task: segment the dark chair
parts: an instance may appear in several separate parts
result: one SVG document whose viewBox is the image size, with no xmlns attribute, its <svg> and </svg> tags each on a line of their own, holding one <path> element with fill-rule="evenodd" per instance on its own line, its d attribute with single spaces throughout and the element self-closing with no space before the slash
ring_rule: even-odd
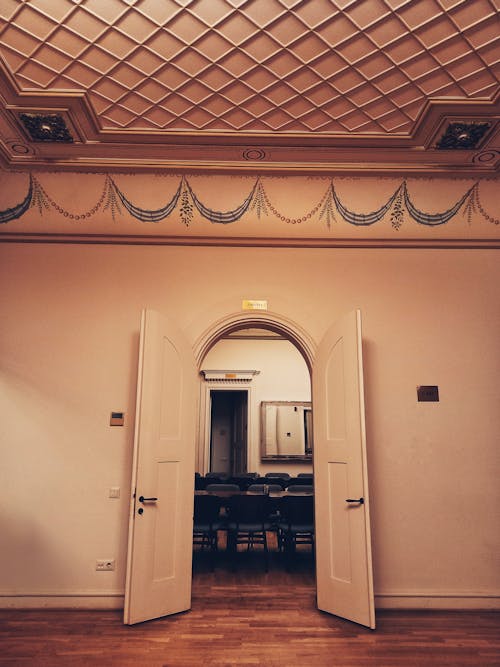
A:
<svg viewBox="0 0 500 667">
<path fill-rule="evenodd" d="M 313 473 L 298 473 L 297 476 L 297 478 L 311 479 L 312 481 L 313 477 Z"/>
<path fill-rule="evenodd" d="M 279 544 L 281 548 L 284 548 L 287 559 L 287 570 L 298 545 L 302 545 L 306 544 L 311 546 L 312 553 L 314 554 L 314 496 L 296 496 L 290 495 L 281 499 L 280 510 L 281 517 L 278 525 L 279 531 Z"/>
<path fill-rule="evenodd" d="M 290 474 L 285 472 L 269 472 L 265 474 L 266 479 L 267 478 L 277 478 L 281 479 L 286 480 L 290 479 Z"/>
<path fill-rule="evenodd" d="M 252 483 L 247 489 L 249 492 L 263 494 L 265 493 L 266 487 L 268 492 L 279 492 L 283 490 L 283 487 L 279 484 L 269 482 L 267 483 Z"/>
<path fill-rule="evenodd" d="M 267 531 L 272 530 L 273 526 L 269 518 L 270 510 L 269 496 L 259 494 L 232 496 L 229 506 L 229 514 L 227 526 L 228 534 L 228 550 L 233 560 L 233 567 L 236 567 L 237 554 L 239 544 L 246 545 L 248 551 L 253 550 L 256 545 L 262 546 L 265 558 L 265 569 L 267 573 L 269 567 L 268 556 Z"/>
<path fill-rule="evenodd" d="M 286 492 L 292 494 L 297 494 L 314 493 L 314 486 L 309 484 L 293 484 L 286 487 Z"/>
<path fill-rule="evenodd" d="M 269 506 L 268 521 L 270 525 L 269 531 L 274 532 L 279 546 L 279 533 L 278 524 L 280 519 L 279 504 L 279 499 L 275 497 L 270 498 Z M 283 491 L 282 485 L 268 482 L 268 483 L 251 484 L 247 489 L 249 493 L 263 494 L 270 493 L 278 493 Z"/>
<path fill-rule="evenodd" d="M 208 550 L 210 554 L 210 559 L 211 569 L 214 570 L 214 556 L 217 551 L 218 536 L 217 531 L 224 528 L 224 523 L 220 516 L 220 501 L 216 496 L 202 495 L 194 496 L 194 502 L 193 542 L 193 547 L 198 546 L 201 551 Z"/>
<path fill-rule="evenodd" d="M 239 492 L 240 488 L 237 484 L 231 483 L 213 483 L 211 482 L 206 485 L 206 491 L 210 493 L 215 493 L 219 491 L 226 492 Z"/>
<path fill-rule="evenodd" d="M 214 471 L 206 473 L 205 478 L 206 480 L 210 480 L 222 482 L 228 481 L 230 477 L 230 474 L 225 472 L 215 472 Z"/>
<path fill-rule="evenodd" d="M 265 484 L 269 485 L 270 484 L 279 485 L 283 490 L 287 484 L 287 480 L 281 478 L 275 477 L 277 478 L 271 477 L 258 477 L 252 481 L 252 484 Z"/>
<path fill-rule="evenodd" d="M 287 487 L 291 485 L 313 485 L 314 481 L 312 477 L 302 477 L 298 476 L 296 477 L 290 478 L 287 483 Z"/>
<path fill-rule="evenodd" d="M 242 491 L 246 491 L 249 485 L 253 483 L 258 474 L 254 473 L 242 473 L 237 475 L 232 475 L 228 481 L 231 483 L 237 484 Z"/>
<path fill-rule="evenodd" d="M 195 473 L 195 490 L 204 490 L 206 486 L 207 483 L 205 478 L 198 473 Z"/>
</svg>

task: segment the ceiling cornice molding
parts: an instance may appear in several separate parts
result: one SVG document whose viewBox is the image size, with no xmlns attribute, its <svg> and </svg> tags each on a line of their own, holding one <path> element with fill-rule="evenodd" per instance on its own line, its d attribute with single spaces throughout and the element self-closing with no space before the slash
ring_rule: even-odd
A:
<svg viewBox="0 0 500 667">
<path fill-rule="evenodd" d="M 283 133 L 215 132 L 197 130 L 177 132 L 160 130 L 148 132 L 100 129 L 98 120 L 84 91 L 67 91 L 57 95 L 43 91 L 22 91 L 0 59 L 0 85 L 3 101 L 0 117 L 0 164 L 4 170 L 115 171 L 190 171 L 218 173 L 355 173 L 420 173 L 445 174 L 458 173 L 474 175 L 496 173 L 500 165 L 500 152 L 497 145 L 500 112 L 499 93 L 492 100 L 429 100 L 422 110 L 411 134 L 385 136 L 374 133 L 362 135 Z M 60 113 L 76 140 L 71 146 L 32 142 L 19 121 L 19 113 Z M 434 149 L 436 139 L 450 121 L 488 122 L 492 125 L 478 147 L 474 150 L 446 151 Z M 492 138 L 493 148 L 485 147 Z"/>
<path fill-rule="evenodd" d="M 180 131 L 150 129 L 146 131 L 136 130 L 123 131 L 100 127 L 97 117 L 84 91 L 66 91 L 59 93 L 35 90 L 31 91 L 21 90 L 14 78 L 0 58 L 0 82 L 2 86 L 5 105 L 12 110 L 30 108 L 52 110 L 67 110 L 79 115 L 84 114 L 86 121 L 83 131 L 83 143 L 98 141 L 112 144 L 118 141 L 132 141 L 140 145 L 157 144 L 160 138 L 164 140 L 160 143 L 169 146 L 196 145 L 203 146 L 212 144 L 215 139 L 227 146 L 256 145 L 307 147 L 329 146 L 334 148 L 343 147 L 352 147 L 353 141 L 362 142 L 361 148 L 371 148 L 392 146 L 399 148 L 425 147 L 423 136 L 431 122 L 448 116 L 459 117 L 484 117 L 498 120 L 500 113 L 500 88 L 490 99 L 476 100 L 465 100 L 457 98 L 435 98 L 427 100 L 416 121 L 412 132 L 389 135 L 383 133 L 369 132 L 355 136 L 344 133 L 334 133 L 266 132 L 191 130 Z"/>
<path fill-rule="evenodd" d="M 29 171 L 50 172 L 106 173 L 161 173 L 231 175 L 307 175 L 330 176 L 334 175 L 383 176 L 399 175 L 404 176 L 443 176 L 447 177 L 458 176 L 468 178 L 493 176 L 498 173 L 500 166 L 500 150 L 473 152 L 469 163 L 465 164 L 449 160 L 438 164 L 425 161 L 418 161 L 402 163 L 393 155 L 390 161 L 365 162 L 360 155 L 359 161 L 328 160 L 323 163 L 302 161 L 298 163 L 285 162 L 281 161 L 250 163 L 220 160 L 220 161 L 193 159 L 185 161 L 130 157 L 116 158 L 80 158 L 76 161 L 63 158 L 53 158 L 45 160 L 38 160 L 29 155 L 11 160 L 0 143 L 0 167 L 6 171 L 25 172 Z"/>
</svg>

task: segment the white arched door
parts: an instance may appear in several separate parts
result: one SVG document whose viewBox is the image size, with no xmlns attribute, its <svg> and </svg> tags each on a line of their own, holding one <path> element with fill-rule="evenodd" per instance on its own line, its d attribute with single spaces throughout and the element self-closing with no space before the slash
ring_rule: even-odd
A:
<svg viewBox="0 0 500 667">
<path fill-rule="evenodd" d="M 353 311 L 331 327 L 321 342 L 314 361 L 312 385 L 314 449 L 317 603 L 319 609 L 373 628 L 375 624 L 366 451 L 361 334 L 361 316 L 359 311 Z"/>
<path fill-rule="evenodd" d="M 191 606 L 191 569 L 194 485 L 194 460 L 196 427 L 198 416 L 198 378 L 192 350 L 185 338 L 168 319 L 153 311 L 143 311 L 141 326 L 132 484 L 124 616 L 124 622 L 130 624 L 186 610 Z"/>
</svg>

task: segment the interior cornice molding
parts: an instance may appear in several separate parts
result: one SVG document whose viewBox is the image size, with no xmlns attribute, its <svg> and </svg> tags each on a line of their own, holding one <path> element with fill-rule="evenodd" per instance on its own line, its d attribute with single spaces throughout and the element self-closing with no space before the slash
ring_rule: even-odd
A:
<svg viewBox="0 0 500 667">
<path fill-rule="evenodd" d="M 141 172 L 168 171 L 212 173 L 268 173 L 323 174 L 327 172 L 370 174 L 412 173 L 443 174 L 461 173 L 473 176 L 496 173 L 500 166 L 500 153 L 495 143 L 499 128 L 499 94 L 489 100 L 432 99 L 427 102 L 410 133 L 386 135 L 379 133 L 353 134 L 269 132 L 228 132 L 201 130 L 182 131 L 162 130 L 130 130 L 102 129 L 84 91 L 73 91 L 57 94 L 45 91 L 21 90 L 0 59 L 0 97 L 3 103 L 0 112 L 0 166 L 7 171 L 24 170 L 92 171 Z M 31 142 L 19 119 L 19 113 L 60 113 L 76 138 L 72 146 Z M 434 148 L 436 139 L 453 120 L 490 122 L 491 127 L 478 147 L 472 150 L 438 150 Z M 491 139 L 493 148 L 487 145 Z"/>
<path fill-rule="evenodd" d="M 13 157 L 8 154 L 6 145 L 0 141 L 0 166 L 4 171 L 15 172 L 37 171 L 42 172 L 114 173 L 119 174 L 143 173 L 158 174 L 163 173 L 229 175 L 271 175 L 330 176 L 334 173 L 338 175 L 377 176 L 435 176 L 471 178 L 496 175 L 500 169 L 500 150 L 486 151 L 470 151 L 470 162 L 464 164 L 461 159 L 453 156 L 445 162 L 438 164 L 421 161 L 425 156 L 424 151 L 409 153 L 416 159 L 414 163 L 397 161 L 397 155 L 392 155 L 390 160 L 369 163 L 362 159 L 366 150 L 360 149 L 359 159 L 350 163 L 342 159 L 343 155 L 337 150 L 331 149 L 339 158 L 335 161 L 326 161 L 322 164 L 316 162 L 302 161 L 293 163 L 281 161 L 263 162 L 237 162 L 225 160 L 202 160 L 203 152 L 200 148 L 200 158 L 193 157 L 188 160 L 175 159 L 171 160 L 135 157 L 111 158 L 80 158 L 76 161 L 64 158 L 39 159 L 37 155 L 29 154 Z M 289 149 L 296 157 L 300 149 Z M 350 153 L 351 158 L 357 156 L 352 149 Z M 171 146 L 171 151 L 176 153 L 177 147 Z M 242 152 L 248 148 L 241 146 Z"/>
<path fill-rule="evenodd" d="M 113 245 L 223 247 L 309 248 L 382 249 L 441 249 L 446 250 L 461 249 L 500 249 L 500 239 L 419 239 L 415 238 L 399 239 L 386 239 L 382 238 L 362 239 L 347 238 L 343 239 L 309 238 L 294 239 L 282 237 L 235 237 L 219 238 L 202 236 L 194 237 L 139 235 L 75 234 L 46 233 L 42 234 L 16 232 L 0 233 L 0 243 L 84 245 Z"/>
<path fill-rule="evenodd" d="M 58 93 L 40 90 L 22 90 L 0 57 L 0 76 L 5 104 L 9 109 L 30 106 L 52 109 L 71 109 L 84 112 L 93 125 L 92 129 L 96 136 L 85 137 L 85 140 L 123 140 L 128 141 L 132 138 L 146 144 L 156 144 L 161 136 L 166 140 L 162 143 L 175 145 L 192 144 L 210 145 L 216 139 L 227 145 L 260 145 L 260 144 L 313 147 L 324 146 L 326 141 L 334 147 L 343 146 L 351 147 L 353 143 L 362 142 L 363 146 L 371 147 L 393 145 L 397 147 L 423 146 L 422 137 L 430 121 L 450 116 L 463 118 L 471 116 L 499 119 L 500 89 L 489 99 L 433 98 L 426 102 L 414 124 L 412 131 L 389 135 L 379 132 L 369 132 L 355 136 L 344 133 L 266 132 L 199 130 L 164 130 L 151 128 L 146 131 L 138 130 L 122 131 L 110 128 L 101 128 L 86 93 L 82 91 L 66 91 Z"/>
</svg>

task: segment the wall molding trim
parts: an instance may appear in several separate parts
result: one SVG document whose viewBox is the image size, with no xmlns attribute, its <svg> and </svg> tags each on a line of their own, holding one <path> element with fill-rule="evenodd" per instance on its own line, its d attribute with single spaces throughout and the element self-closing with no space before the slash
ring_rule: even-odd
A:
<svg viewBox="0 0 500 667">
<path fill-rule="evenodd" d="M 10 593 L 0 593 L 0 609 L 81 609 L 94 610 L 123 609 L 124 603 L 124 595 L 123 591 L 105 591 L 101 592 L 93 591 L 70 591 L 72 592 L 18 593 L 14 594 Z"/>
<path fill-rule="evenodd" d="M 65 244 L 112 245 L 183 246 L 234 247 L 306 248 L 392 249 L 500 249 L 500 238 L 482 239 L 473 238 L 469 239 L 450 238 L 446 239 L 426 239 L 408 238 L 404 239 L 370 238 L 338 238 L 334 239 L 324 238 L 248 237 L 222 237 L 192 236 L 127 235 L 41 233 L 5 232 L 0 234 L 0 243 Z"/>
<path fill-rule="evenodd" d="M 427 592 L 423 593 L 409 592 L 389 593 L 375 594 L 375 605 L 376 609 L 411 609 L 422 610 L 426 609 L 431 610 L 500 610 L 500 593 L 472 593 L 456 591 L 457 592 L 441 592 L 433 593 Z"/>
</svg>

